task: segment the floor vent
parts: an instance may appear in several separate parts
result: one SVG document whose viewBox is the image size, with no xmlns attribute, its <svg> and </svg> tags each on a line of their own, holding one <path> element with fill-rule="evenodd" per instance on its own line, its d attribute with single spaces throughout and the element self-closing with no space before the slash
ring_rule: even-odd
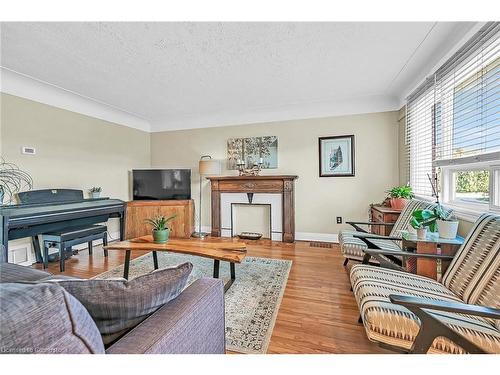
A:
<svg viewBox="0 0 500 375">
<path fill-rule="evenodd" d="M 329 248 L 333 248 L 333 244 L 332 243 L 324 242 L 310 242 L 310 246 L 312 247 Z"/>
</svg>

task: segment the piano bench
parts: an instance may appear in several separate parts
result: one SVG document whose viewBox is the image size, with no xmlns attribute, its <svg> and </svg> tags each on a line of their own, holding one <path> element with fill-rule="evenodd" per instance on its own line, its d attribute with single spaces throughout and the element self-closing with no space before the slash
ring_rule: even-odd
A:
<svg viewBox="0 0 500 375">
<path fill-rule="evenodd" d="M 76 227 L 68 227 L 63 230 L 42 234 L 43 250 L 43 268 L 48 268 L 48 251 L 50 243 L 55 243 L 59 250 L 60 271 L 64 273 L 65 265 L 66 251 L 70 251 L 72 246 L 82 244 L 86 242 L 88 243 L 89 255 L 92 255 L 92 241 L 102 239 L 103 243 L 103 247 L 107 245 L 107 227 L 104 225 L 92 225 L 94 226 Z M 104 249 L 104 256 L 108 257 L 108 251 Z"/>
</svg>

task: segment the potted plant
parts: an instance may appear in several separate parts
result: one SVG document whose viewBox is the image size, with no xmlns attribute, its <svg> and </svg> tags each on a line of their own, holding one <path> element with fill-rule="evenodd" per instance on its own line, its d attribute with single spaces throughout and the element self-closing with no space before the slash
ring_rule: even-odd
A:
<svg viewBox="0 0 500 375">
<path fill-rule="evenodd" d="M 426 239 L 427 235 L 427 227 L 434 227 L 436 219 L 435 215 L 433 210 L 415 210 L 412 214 L 412 218 L 410 222 L 411 227 L 415 229 L 417 233 L 417 239 Z"/>
<path fill-rule="evenodd" d="M 390 202 L 391 207 L 397 210 L 402 210 L 405 206 L 407 200 L 413 198 L 413 194 L 411 186 L 406 185 L 402 185 L 394 187 L 388 191 L 387 191 Z"/>
<path fill-rule="evenodd" d="M 99 198 L 100 194 L 102 190 L 102 188 L 100 187 L 93 187 L 89 189 L 89 193 L 90 193 L 92 198 Z"/>
<path fill-rule="evenodd" d="M 454 215 L 451 215 L 443 209 L 443 208 L 439 203 L 434 210 L 434 215 L 435 213 L 436 220 L 435 220 L 438 233 L 440 238 L 449 239 L 455 239 L 457 235 L 459 222 Z"/>
<path fill-rule="evenodd" d="M 161 215 L 151 219 L 146 219 L 145 222 L 151 225 L 153 229 L 152 228 L 152 232 L 153 238 L 155 243 L 165 243 L 168 241 L 170 230 L 167 225 L 169 221 L 173 220 L 177 216 L 175 215 L 171 216 L 167 218 Z"/>
<path fill-rule="evenodd" d="M 9 204 L 14 202 L 16 194 L 22 190 L 30 190 L 33 186 L 33 179 L 28 173 L 22 170 L 15 164 L 6 162 L 3 158 L 0 157 L 0 205 L 2 205 L 4 200 Z"/>
</svg>

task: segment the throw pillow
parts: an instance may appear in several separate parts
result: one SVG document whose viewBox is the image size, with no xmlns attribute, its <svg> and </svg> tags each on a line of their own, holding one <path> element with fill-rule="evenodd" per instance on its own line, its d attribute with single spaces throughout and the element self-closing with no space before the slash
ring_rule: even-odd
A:
<svg viewBox="0 0 500 375">
<path fill-rule="evenodd" d="M 104 348 L 101 336 L 92 318 L 80 302 L 59 285 L 52 283 L 1 283 L 0 288 L 0 353 L 18 353 L 25 354 L 48 353 L 52 354 L 65 353 L 75 354 L 82 353 L 104 353 Z"/>
<path fill-rule="evenodd" d="M 175 267 L 156 270 L 131 280 L 117 279 L 61 280 L 54 280 L 84 305 L 94 320 L 102 336 L 104 344 L 110 343 L 134 327 L 162 306 L 179 295 L 185 287 L 189 275 L 193 267 L 191 263 L 185 263 Z"/>
</svg>

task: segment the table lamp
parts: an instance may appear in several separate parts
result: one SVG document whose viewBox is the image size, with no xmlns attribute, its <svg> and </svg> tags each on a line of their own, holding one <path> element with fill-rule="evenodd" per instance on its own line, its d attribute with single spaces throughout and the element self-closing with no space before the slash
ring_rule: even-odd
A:
<svg viewBox="0 0 500 375">
<path fill-rule="evenodd" d="M 214 160 L 208 155 L 204 155 L 200 157 L 199 164 L 199 172 L 200 176 L 199 189 L 199 210 L 198 208 L 199 216 L 199 228 L 198 232 L 193 233 L 193 237 L 202 238 L 206 237 L 209 234 L 202 232 L 202 184 L 203 176 L 212 175 L 217 175 L 221 173 L 221 166 L 218 160 Z"/>
</svg>

